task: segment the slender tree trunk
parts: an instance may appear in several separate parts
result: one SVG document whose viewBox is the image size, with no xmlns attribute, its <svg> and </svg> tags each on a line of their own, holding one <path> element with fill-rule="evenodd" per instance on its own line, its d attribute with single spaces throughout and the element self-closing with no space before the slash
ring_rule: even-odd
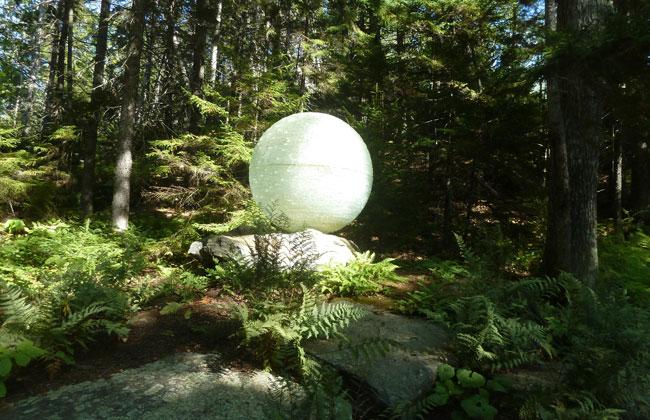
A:
<svg viewBox="0 0 650 420">
<path fill-rule="evenodd" d="M 621 137 L 621 133 L 615 133 L 614 134 L 612 172 L 614 188 L 613 187 L 614 210 L 614 223 L 615 233 L 618 235 L 622 235 L 623 231 L 622 206 L 623 173 L 623 143 Z"/>
<path fill-rule="evenodd" d="M 454 216 L 453 211 L 453 181 L 454 177 L 453 170 L 453 155 L 451 147 L 451 144 L 447 144 L 445 155 L 446 162 L 445 169 L 445 187 L 443 217 L 443 246 L 448 249 L 453 249 L 453 245 L 455 242 L 452 229 L 452 221 Z"/>
<path fill-rule="evenodd" d="M 146 55 L 146 63 L 143 76 L 142 76 L 139 100 L 138 99 L 137 113 L 142 117 L 144 121 L 149 121 L 152 116 L 150 113 L 151 109 L 150 92 L 151 81 L 154 65 L 154 52 L 150 50 L 148 51 L 145 50 Z M 152 17 L 152 21 L 156 22 L 156 16 Z"/>
<path fill-rule="evenodd" d="M 207 28 L 206 21 L 207 15 L 206 0 L 196 0 L 195 17 L 195 29 L 193 45 L 193 63 L 190 84 L 191 94 L 198 97 L 203 97 L 203 82 L 205 74 L 205 55 Z M 201 113 L 197 107 L 192 107 L 190 116 L 189 131 L 197 135 L 199 122 L 201 121 Z"/>
<path fill-rule="evenodd" d="M 74 4 L 73 0 L 70 0 L 70 9 L 67 18 L 68 18 L 67 27 L 68 25 L 67 56 L 67 72 L 66 76 L 67 82 L 67 87 L 65 105 L 65 111 L 67 115 L 72 112 L 73 80 L 74 61 L 73 52 L 73 43 L 74 35 L 73 37 L 74 25 Z"/>
<path fill-rule="evenodd" d="M 177 18 L 177 4 L 175 0 L 170 0 L 169 8 L 165 14 L 165 23 L 166 27 L 165 40 L 165 57 L 166 57 L 164 69 L 165 76 L 163 78 L 162 84 L 166 87 L 166 91 L 162 96 L 162 101 L 164 109 L 164 122 L 167 128 L 172 130 L 176 127 L 175 120 L 174 98 L 176 79 L 176 74 L 175 70 L 177 61 L 176 56 L 175 31 Z"/>
<path fill-rule="evenodd" d="M 90 108 L 92 116 L 89 122 L 85 137 L 84 164 L 82 183 L 81 203 L 84 214 L 89 215 L 93 213 L 94 181 L 94 171 L 96 155 L 98 128 L 101 118 L 101 108 L 103 100 L 103 95 L 104 73 L 106 58 L 109 16 L 110 18 L 110 0 L 102 0 L 99 19 L 99 24 L 96 39 L 95 64 L 94 66 Z"/>
<path fill-rule="evenodd" d="M 60 0 L 56 8 L 52 4 L 48 8 L 48 14 L 52 16 L 54 20 L 54 30 L 51 45 L 51 55 L 49 63 L 49 69 L 48 84 L 46 90 L 46 98 L 43 117 L 41 134 L 42 136 L 50 132 L 49 127 L 55 116 L 56 100 L 56 88 L 58 63 L 59 41 L 61 34 L 61 23 L 65 0 Z"/>
<path fill-rule="evenodd" d="M 646 224 L 650 221 L 650 152 L 647 141 L 642 140 L 638 140 L 632 144 L 633 148 L 633 155 L 631 163 L 632 174 L 631 181 L 631 207 L 634 217 L 639 221 Z"/>
<path fill-rule="evenodd" d="M 69 23 L 73 18 L 73 13 L 72 0 L 64 0 L 64 10 L 62 18 L 61 30 L 58 42 L 56 85 L 54 95 L 53 118 L 56 123 L 59 123 L 62 117 L 65 93 L 65 70 L 66 46 L 68 39 L 68 34 L 71 27 Z"/>
<path fill-rule="evenodd" d="M 119 133 L 118 138 L 116 172 L 112 208 L 112 221 L 114 229 L 121 231 L 128 229 L 130 197 L 130 180 L 132 164 L 132 143 L 135 131 L 135 125 L 138 84 L 145 23 L 145 15 L 147 0 L 133 0 L 131 14 L 131 21 L 129 27 L 129 40 L 127 48 L 127 58 L 125 68 L 125 80 L 123 88 Z"/>
<path fill-rule="evenodd" d="M 210 80 L 213 85 L 216 84 L 218 69 L 219 44 L 220 40 L 220 32 L 222 17 L 222 10 L 223 2 L 222 0 L 218 0 L 216 8 L 216 20 L 215 29 L 213 33 L 212 39 L 211 56 L 211 69 Z"/>
<path fill-rule="evenodd" d="M 546 242 L 544 251 L 542 272 L 547 275 L 555 276 L 561 271 L 570 271 L 570 243 L 571 239 L 569 174 L 567 149 L 563 115 L 560 97 L 560 86 L 557 65 L 549 73 L 547 77 L 547 89 L 548 111 L 547 118 L 549 129 L 550 163 L 548 185 L 549 198 L 548 205 Z M 545 9 L 546 29 L 548 35 L 557 30 L 557 5 L 555 0 L 546 0 Z"/>
<path fill-rule="evenodd" d="M 43 26 L 45 19 L 45 13 L 46 9 L 44 3 L 40 3 L 38 10 L 39 11 L 38 15 L 37 28 L 33 39 L 34 49 L 31 62 L 31 73 L 29 76 L 29 81 L 25 107 L 22 114 L 21 121 L 24 127 L 23 131 L 23 135 L 28 136 L 32 133 L 32 118 L 33 110 L 36 100 L 36 93 L 38 90 L 38 82 L 40 77 L 41 67 L 41 45 L 43 34 Z"/>
</svg>

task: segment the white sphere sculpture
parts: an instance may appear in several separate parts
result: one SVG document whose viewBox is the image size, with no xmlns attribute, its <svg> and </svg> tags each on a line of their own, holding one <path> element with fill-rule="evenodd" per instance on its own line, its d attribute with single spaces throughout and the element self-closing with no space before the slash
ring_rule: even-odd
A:
<svg viewBox="0 0 650 420">
<path fill-rule="evenodd" d="M 294 232 L 310 227 L 325 233 L 337 231 L 355 219 L 364 207 L 370 194 L 373 177 L 371 159 L 365 144 L 357 132 L 345 122 L 337 118 L 323 113 L 308 112 L 295 114 L 284 118 L 272 125 L 262 136 L 254 149 L 249 170 L 249 179 L 254 200 L 268 217 L 272 213 L 285 215 L 288 220 L 287 230 Z"/>
</svg>

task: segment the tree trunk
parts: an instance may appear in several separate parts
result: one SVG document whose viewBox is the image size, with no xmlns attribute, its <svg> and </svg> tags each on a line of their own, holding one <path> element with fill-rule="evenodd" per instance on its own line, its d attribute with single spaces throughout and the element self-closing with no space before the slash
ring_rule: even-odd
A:
<svg viewBox="0 0 650 420">
<path fill-rule="evenodd" d="M 82 181 L 81 203 L 84 214 L 89 215 L 93 213 L 94 179 L 94 171 L 96 155 L 98 128 L 101 117 L 101 107 L 103 100 L 104 71 L 106 59 L 108 28 L 110 13 L 110 0 L 102 0 L 99 19 L 99 24 L 96 39 L 95 64 L 94 66 L 90 108 L 92 115 L 89 122 L 85 137 L 84 165 Z"/>
<path fill-rule="evenodd" d="M 71 27 L 69 23 L 73 18 L 73 13 L 72 0 L 65 0 L 62 18 L 60 35 L 58 41 L 57 63 L 56 78 L 56 86 L 54 92 L 54 101 L 52 113 L 53 115 L 53 119 L 56 123 L 60 123 L 63 113 L 63 108 L 65 92 L 65 70 L 66 44 L 68 40 L 68 33 Z"/>
<path fill-rule="evenodd" d="M 631 208 L 633 212 L 633 216 L 639 221 L 646 224 L 650 221 L 650 152 L 646 141 L 641 140 L 633 143 L 633 155 L 631 163 L 632 174 L 631 183 Z"/>
<path fill-rule="evenodd" d="M 547 76 L 547 92 L 548 108 L 547 121 L 549 128 L 550 163 L 548 185 L 549 198 L 548 205 L 546 241 L 544 250 L 542 270 L 545 275 L 555 276 L 561 271 L 570 271 L 570 250 L 571 230 L 569 196 L 570 198 L 567 147 L 564 126 L 564 119 L 560 99 L 560 88 L 557 65 Z M 555 0 L 546 0 L 545 13 L 547 36 L 557 30 L 557 5 Z"/>
<path fill-rule="evenodd" d="M 571 251 L 569 271 L 588 286 L 594 287 L 598 276 L 597 233 L 596 227 L 597 217 L 598 151 L 601 138 L 602 102 L 596 90 L 598 76 L 592 68 L 587 68 L 572 55 L 561 66 L 560 106 L 564 121 L 569 179 L 569 198 L 571 225 L 571 237 L 569 245 Z M 577 31 L 591 31 L 597 29 L 604 14 L 608 9 L 610 3 L 605 0 L 570 0 L 558 4 L 558 29 L 568 34 Z"/>
<path fill-rule="evenodd" d="M 142 51 L 145 22 L 146 0 L 133 0 L 131 14 L 131 22 L 129 28 L 129 40 L 127 48 L 127 58 L 125 68 L 125 81 L 123 86 L 121 111 L 117 150 L 116 172 L 112 208 L 112 222 L 115 230 L 122 231 L 128 229 L 130 196 L 130 179 L 132 164 L 132 154 L 131 147 L 134 136 L 138 85 L 139 80 L 140 60 Z"/>
<path fill-rule="evenodd" d="M 176 127 L 175 108 L 174 109 L 175 96 L 174 98 L 176 79 L 176 75 L 175 70 L 177 61 L 176 56 L 175 34 L 178 8 L 176 0 L 170 0 L 169 8 L 165 14 L 165 23 L 166 27 L 165 40 L 165 58 L 164 75 L 162 83 L 166 88 L 162 96 L 162 102 L 164 110 L 164 124 L 168 129 L 173 131 Z"/>
<path fill-rule="evenodd" d="M 206 19 L 207 10 L 206 5 L 206 0 L 196 0 L 195 19 L 196 20 L 193 44 L 193 63 L 190 84 L 190 88 L 192 96 L 203 97 L 203 83 L 205 72 L 205 55 L 207 30 Z M 193 134 L 198 134 L 198 126 L 201 119 L 201 113 L 197 107 L 192 107 L 190 116 L 189 129 Z"/>
<path fill-rule="evenodd" d="M 46 98 L 44 110 L 44 116 L 42 122 L 41 136 L 48 134 L 50 124 L 54 119 L 56 103 L 56 91 L 59 43 L 62 15 L 64 8 L 64 4 L 65 0 L 60 0 L 56 8 L 52 5 L 48 6 L 48 14 L 52 16 L 54 20 L 54 32 L 52 37 L 51 50 L 51 55 L 49 63 L 49 69 L 48 84 L 46 90 Z"/>
<path fill-rule="evenodd" d="M 612 172 L 613 179 L 614 219 L 614 228 L 617 235 L 623 235 L 622 203 L 623 177 L 623 143 L 621 137 L 621 133 L 615 133 L 614 134 Z"/>
<path fill-rule="evenodd" d="M 454 249 L 455 239 L 453 235 L 452 220 L 454 216 L 453 211 L 453 197 L 454 187 L 453 183 L 454 175 L 453 171 L 454 165 L 451 143 L 448 143 L 445 152 L 446 166 L 445 164 L 444 187 L 445 194 L 444 195 L 443 222 L 443 237 L 442 237 L 444 249 Z"/>
<path fill-rule="evenodd" d="M 70 9 L 67 16 L 68 35 L 67 46 L 67 87 L 65 105 L 65 113 L 68 114 L 72 113 L 73 79 L 74 62 L 73 51 L 74 11 L 74 2 L 70 0 Z"/>
<path fill-rule="evenodd" d="M 23 135 L 27 137 L 32 133 L 32 116 L 33 110 L 36 100 L 36 93 L 38 89 L 41 66 L 41 45 L 43 34 L 43 25 L 45 18 L 45 3 L 40 3 L 38 7 L 38 16 L 37 27 L 33 37 L 34 51 L 31 62 L 31 73 L 29 77 L 25 107 L 22 112 L 21 118 L 21 122 L 23 126 Z"/>
<path fill-rule="evenodd" d="M 221 21 L 222 21 L 221 17 L 223 2 L 222 0 L 218 0 L 216 10 L 216 20 L 215 29 L 212 37 L 211 58 L 211 71 L 210 80 L 213 85 L 216 84 L 218 68 L 218 60 L 220 35 Z"/>
</svg>

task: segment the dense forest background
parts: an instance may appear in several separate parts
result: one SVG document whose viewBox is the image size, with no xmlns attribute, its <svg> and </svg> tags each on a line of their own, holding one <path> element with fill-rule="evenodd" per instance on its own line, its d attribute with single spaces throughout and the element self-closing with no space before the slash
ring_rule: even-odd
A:
<svg viewBox="0 0 650 420">
<path fill-rule="evenodd" d="M 147 234 L 149 257 L 181 265 L 188 242 L 212 232 L 227 232 L 250 221 L 257 213 L 248 188 L 248 164 L 254 145 L 264 131 L 277 120 L 295 112 L 314 111 L 332 114 L 350 123 L 366 142 L 374 165 L 374 188 L 364 212 L 341 233 L 366 249 L 410 263 L 430 259 L 481 256 L 485 264 L 510 279 L 548 274 L 548 282 L 563 271 L 573 274 L 584 287 L 624 290 L 638 307 L 649 303 L 648 262 L 650 207 L 650 5 L 647 0 L 353 0 L 349 1 L 285 0 L 0 0 L 0 216 L 5 223 L 6 263 L 0 263 L 0 285 L 21 284 L 23 296 L 37 296 L 38 264 L 68 269 L 74 250 L 63 260 L 50 260 L 53 251 L 33 242 L 15 243 L 16 236 L 73 223 L 89 225 Z M 609 406 L 647 414 L 648 401 L 642 402 L 605 402 Z M 548 314 L 529 301 L 534 315 L 548 329 Z M 548 305 L 566 304 L 566 298 L 554 296 Z M 589 395 L 605 399 L 605 387 Z M 33 269 L 16 268 L 27 261 Z M 648 354 L 629 356 L 637 362 Z"/>
<path fill-rule="evenodd" d="M 549 219 L 549 241 L 568 256 L 569 247 L 556 242 L 569 218 L 583 231 L 595 231 L 595 196 L 597 187 L 598 218 L 620 221 L 625 213 L 644 223 L 650 203 L 650 168 L 647 155 L 648 119 L 648 2 L 576 2 L 558 10 L 553 1 L 449 1 L 269 2 L 189 1 L 83 2 L 71 1 L 4 1 L 2 11 L 2 192 L 5 214 L 45 215 L 53 208 L 80 206 L 86 215 L 113 207 L 114 224 L 126 228 L 129 207 L 151 204 L 189 211 L 198 218 L 221 223 L 248 201 L 246 162 L 256 141 L 269 125 L 290 113 L 306 110 L 330 113 L 350 122 L 367 142 L 375 167 L 375 185 L 369 204 L 352 231 L 364 231 L 354 238 L 376 248 L 437 252 L 453 245 L 452 230 L 468 235 L 486 226 L 499 226 L 503 233 L 540 246 Z M 552 210 L 567 208 L 570 195 L 591 209 L 585 223 L 580 217 L 546 209 L 549 195 Z M 568 168 L 574 149 L 589 162 Z M 570 268 L 559 256 L 548 256 L 552 267 Z M 577 247 L 593 247 L 594 232 L 585 243 L 563 241 Z M 573 179 L 590 185 L 583 195 Z M 560 135 L 565 146 L 558 147 L 554 139 Z"/>
</svg>

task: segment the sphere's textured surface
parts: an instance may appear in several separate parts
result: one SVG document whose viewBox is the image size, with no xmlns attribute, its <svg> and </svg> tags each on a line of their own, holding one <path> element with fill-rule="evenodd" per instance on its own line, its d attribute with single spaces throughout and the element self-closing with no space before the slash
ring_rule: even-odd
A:
<svg viewBox="0 0 650 420">
<path fill-rule="evenodd" d="M 254 200 L 265 213 L 284 214 L 288 219 L 289 231 L 299 231 L 305 228 L 313 228 L 326 233 L 339 230 L 356 218 L 366 204 L 372 185 L 372 165 L 368 151 L 363 141 L 353 128 L 338 118 L 326 114 L 309 112 L 291 115 L 282 119 L 270 127 L 261 137 L 253 152 L 249 172 L 250 184 Z"/>
</svg>

